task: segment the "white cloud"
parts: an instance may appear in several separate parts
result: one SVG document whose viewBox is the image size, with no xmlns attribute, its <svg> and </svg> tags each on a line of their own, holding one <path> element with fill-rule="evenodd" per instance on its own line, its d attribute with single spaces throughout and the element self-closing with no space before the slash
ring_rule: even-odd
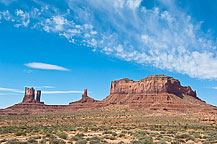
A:
<svg viewBox="0 0 217 144">
<path fill-rule="evenodd" d="M 27 87 L 32 87 L 38 89 L 52 89 L 56 87 L 53 86 L 46 85 L 44 86 L 24 86 Z"/>
<path fill-rule="evenodd" d="M 28 63 L 24 65 L 30 68 L 41 69 L 48 70 L 52 70 L 67 71 L 71 71 L 69 69 L 56 65 L 48 64 L 44 63 L 32 62 L 33 63 Z"/>
<path fill-rule="evenodd" d="M 203 79 L 217 79 L 217 58 L 216 47 L 217 43 L 215 37 L 214 37 L 208 33 L 204 33 L 201 29 L 202 22 L 195 22 L 192 17 L 188 15 L 177 7 L 175 1 L 171 0 L 164 0 L 156 1 L 160 6 L 149 9 L 141 5 L 142 0 L 84 0 L 75 0 L 67 1 L 65 5 L 66 9 L 61 9 L 45 2 L 39 0 L 36 2 L 42 6 L 26 11 L 17 7 L 15 13 L 7 11 L 0 12 L 1 17 L 8 21 L 12 21 L 14 19 L 15 26 L 28 26 L 32 28 L 39 29 L 47 32 L 54 33 L 66 38 L 69 42 L 88 47 L 92 47 L 94 51 L 99 51 L 109 55 L 115 56 L 126 61 L 133 61 L 137 63 L 146 64 L 170 71 L 176 72 Z M 69 69 L 58 66 L 40 63 L 30 63 L 29 67 L 44 69 L 67 70 Z M 160 5 L 165 5 L 163 10 Z"/>
<path fill-rule="evenodd" d="M 24 91 L 21 91 L 16 89 L 6 88 L 1 88 L 0 86 L 0 91 L 5 91 L 19 93 L 24 93 Z"/>
<path fill-rule="evenodd" d="M 24 70 L 25 73 L 32 73 L 32 70 Z"/>
<path fill-rule="evenodd" d="M 27 27 L 29 25 L 30 21 L 30 17 L 28 12 L 23 12 L 22 10 L 18 9 L 17 9 L 15 13 L 16 13 L 16 16 L 20 17 L 20 21 L 19 19 L 18 24 L 15 24 L 16 27 L 18 27 L 22 26 Z"/>
<path fill-rule="evenodd" d="M 0 3 L 2 3 L 6 5 L 8 5 L 12 3 L 13 2 L 18 1 L 16 0 L 0 0 Z"/>
<path fill-rule="evenodd" d="M 84 92 L 82 91 L 42 91 L 42 94 L 73 94 L 74 93 L 81 94 Z M 0 86 L 0 91 L 4 91 L 18 93 L 23 93 L 25 92 L 20 90 L 8 88 L 1 88 Z M 2 95 L 4 94 L 2 93 L 1 93 Z"/>
<path fill-rule="evenodd" d="M 42 86 L 42 88 L 56 88 L 53 86 Z"/>
<path fill-rule="evenodd" d="M 130 8 L 134 9 L 139 7 L 141 3 L 142 0 L 128 0 L 127 3 L 127 4 L 129 7 Z"/>
<path fill-rule="evenodd" d="M 42 91 L 43 94 L 65 94 L 76 93 L 81 94 L 84 92 L 82 91 Z"/>
</svg>

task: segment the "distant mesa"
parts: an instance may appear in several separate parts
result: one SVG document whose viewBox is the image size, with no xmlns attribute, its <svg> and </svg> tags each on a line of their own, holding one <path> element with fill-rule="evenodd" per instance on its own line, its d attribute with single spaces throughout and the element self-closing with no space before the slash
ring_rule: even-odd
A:
<svg viewBox="0 0 217 144">
<path fill-rule="evenodd" d="M 85 89 L 81 99 L 77 101 L 68 103 L 70 105 L 47 105 L 40 101 L 41 96 L 42 92 L 38 90 L 35 97 L 35 92 L 34 88 L 25 88 L 25 94 L 22 102 L 13 106 L 12 106 L 0 111 L 0 113 L 9 114 L 33 114 L 49 112 L 67 112 L 81 110 L 101 108 L 108 107 L 115 105 L 121 105 L 126 106 L 133 109 L 156 110 L 161 110 L 172 111 L 200 113 L 202 112 L 207 113 L 217 114 L 217 107 L 207 104 L 199 98 L 198 98 L 195 90 L 194 92 L 190 86 L 182 86 L 179 80 L 173 78 L 168 76 L 162 75 L 152 75 L 138 81 L 131 80 L 126 78 L 120 80 L 112 81 L 110 89 L 110 95 L 104 99 L 100 101 L 94 99 L 89 97 L 87 93 L 87 89 Z"/>
</svg>

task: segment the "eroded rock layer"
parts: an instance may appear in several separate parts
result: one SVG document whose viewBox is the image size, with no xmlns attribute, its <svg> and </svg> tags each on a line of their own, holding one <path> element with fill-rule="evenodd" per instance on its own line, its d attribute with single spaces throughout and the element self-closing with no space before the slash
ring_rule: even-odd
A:
<svg viewBox="0 0 217 144">
<path fill-rule="evenodd" d="M 163 75 L 153 75 L 143 79 L 139 81 L 135 81 L 125 78 L 120 80 L 114 81 L 113 80 L 111 84 L 110 95 L 101 101 L 94 100 L 87 95 L 87 89 L 85 89 L 81 99 L 77 101 L 69 103 L 69 105 L 46 105 L 40 101 L 41 95 L 41 91 L 37 91 L 36 100 L 35 97 L 35 92 L 34 88 L 25 88 L 25 95 L 22 102 L 13 106 L 7 108 L 3 110 L 0 110 L 0 114 L 33 114 L 49 112 L 67 112 L 80 110 L 93 109 L 112 107 L 112 106 L 117 105 L 122 107 L 126 106 L 130 108 L 139 109 L 159 110 L 174 111 L 212 113 L 217 114 L 217 108 L 214 106 L 206 104 L 206 103 L 198 98 L 195 91 L 192 90 L 190 86 L 181 86 L 179 80 Z"/>
<path fill-rule="evenodd" d="M 190 86 L 184 87 L 180 84 L 179 80 L 163 75 L 153 75 L 138 81 L 134 81 L 126 78 L 116 81 L 112 81 L 111 85 L 110 94 L 140 94 L 157 93 L 155 94 L 164 93 L 168 93 L 178 95 L 182 95 L 184 94 L 196 97 L 196 91 L 193 91 Z"/>
<path fill-rule="evenodd" d="M 128 105 L 133 108 L 139 108 L 160 109 L 186 111 L 202 111 L 207 108 L 212 108 L 196 96 L 196 91 L 193 91 L 190 86 L 181 86 L 179 80 L 163 75 L 153 75 L 143 79 L 139 81 L 135 81 L 125 78 L 120 80 L 114 81 L 113 80 L 111 84 L 110 95 L 101 102 L 108 104 L 107 105 L 111 104 L 115 104 Z"/>
</svg>

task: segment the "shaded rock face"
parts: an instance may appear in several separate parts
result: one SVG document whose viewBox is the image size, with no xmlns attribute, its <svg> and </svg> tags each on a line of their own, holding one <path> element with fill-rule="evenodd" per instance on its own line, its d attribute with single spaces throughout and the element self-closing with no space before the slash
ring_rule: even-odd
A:
<svg viewBox="0 0 217 144">
<path fill-rule="evenodd" d="M 35 102 L 35 91 L 33 87 L 31 88 L 29 88 L 25 87 L 25 95 L 22 102 L 25 103 L 31 103 Z"/>
<path fill-rule="evenodd" d="M 97 102 L 97 100 L 93 100 L 95 99 L 89 97 L 88 95 L 87 97 L 87 89 L 85 89 L 84 92 L 84 94 L 82 94 L 82 98 L 78 101 L 72 102 L 69 104 L 82 103 L 93 103 Z"/>
<path fill-rule="evenodd" d="M 95 100 L 89 97 L 87 93 L 87 89 L 85 89 L 81 99 L 77 101 L 69 103 L 69 105 L 46 105 L 42 102 L 40 102 L 41 95 L 41 91 L 37 91 L 36 100 L 35 97 L 35 92 L 34 88 L 25 88 L 25 95 L 22 103 L 17 104 L 8 108 L 3 112 L 8 113 L 24 113 L 28 112 L 29 114 L 33 113 L 50 112 L 68 112 L 72 111 L 90 109 L 94 109 L 113 106 L 115 104 L 131 108 L 140 109 L 138 108 L 147 109 L 151 109 L 155 110 L 158 109 L 162 110 L 166 109 L 168 111 L 172 110 L 179 111 L 202 112 L 213 112 L 217 114 L 217 108 L 213 106 L 207 104 L 196 96 L 196 91 L 193 91 L 190 86 L 181 86 L 180 82 L 176 79 L 163 75 L 153 75 L 143 79 L 139 81 L 135 81 L 125 78 L 120 80 L 114 81 L 113 80 L 111 84 L 110 95 L 101 101 Z"/>
<path fill-rule="evenodd" d="M 108 104 L 106 105 L 113 104 L 118 104 L 129 105 L 130 107 L 137 108 L 145 108 L 164 109 L 166 108 L 176 110 L 195 110 L 200 109 L 207 106 L 205 102 L 199 99 L 196 95 L 196 91 L 193 91 L 190 86 L 184 87 L 186 86 L 181 86 L 179 80 L 163 75 L 152 75 L 154 76 L 149 76 L 139 81 L 135 81 L 125 78 L 120 80 L 114 81 L 113 80 L 111 84 L 110 95 L 103 100 L 102 101 L 102 102 Z"/>
<path fill-rule="evenodd" d="M 41 92 L 39 89 L 37 92 L 36 98 L 36 102 L 40 102 Z"/>
<path fill-rule="evenodd" d="M 43 103 L 41 102 L 40 101 L 41 96 L 41 92 L 42 91 L 38 90 L 36 96 L 36 100 L 35 97 L 35 91 L 33 87 L 31 88 L 25 87 L 25 93 L 22 103 Z"/>
<path fill-rule="evenodd" d="M 110 94 L 142 94 L 147 93 L 145 94 L 156 93 L 168 93 L 178 95 L 182 95 L 184 94 L 196 97 L 196 91 L 193 91 L 190 86 L 186 87 L 181 86 L 180 82 L 176 79 L 163 75 L 152 75 L 154 76 L 149 76 L 139 81 L 134 81 L 126 78 L 116 81 L 112 81 L 111 85 Z"/>
</svg>

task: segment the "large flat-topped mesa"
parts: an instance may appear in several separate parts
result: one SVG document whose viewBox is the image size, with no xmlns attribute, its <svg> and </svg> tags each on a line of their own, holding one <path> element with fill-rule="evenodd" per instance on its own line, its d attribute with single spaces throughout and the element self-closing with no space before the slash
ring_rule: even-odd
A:
<svg viewBox="0 0 217 144">
<path fill-rule="evenodd" d="M 114 81 L 112 81 L 111 86 L 110 94 L 136 94 L 155 93 L 169 93 L 177 95 L 181 95 L 184 94 L 196 97 L 196 91 L 193 91 L 190 86 L 184 87 L 180 84 L 179 80 L 173 78 L 168 76 L 162 75 L 152 75 L 139 81 L 135 81 L 125 78 L 120 80 Z"/>
<path fill-rule="evenodd" d="M 69 105 L 47 105 L 40 101 L 42 91 L 38 90 L 35 99 L 35 92 L 34 88 L 25 88 L 25 95 L 22 102 L 9 107 L 2 111 L 2 113 L 7 114 L 27 114 L 51 112 L 67 112 L 101 108 L 104 109 L 104 108 L 109 109 L 115 106 L 121 106 L 135 109 L 154 110 L 178 111 L 183 112 L 199 112 L 212 113 L 217 114 L 217 108 L 213 106 L 207 104 L 196 96 L 196 91 L 193 91 L 190 86 L 181 86 L 180 81 L 171 77 L 163 75 L 152 75 L 138 81 L 131 80 L 126 78 L 120 80 L 112 81 L 111 84 L 110 95 L 101 101 L 96 100 L 88 96 L 87 89 L 85 89 L 80 100 L 69 103 Z"/>
</svg>

